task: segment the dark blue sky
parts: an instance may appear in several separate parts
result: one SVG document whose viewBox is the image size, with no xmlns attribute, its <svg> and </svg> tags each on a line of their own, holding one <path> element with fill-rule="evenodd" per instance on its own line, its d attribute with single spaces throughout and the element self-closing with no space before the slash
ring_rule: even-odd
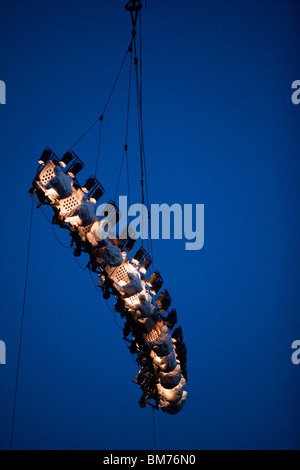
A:
<svg viewBox="0 0 300 470">
<path fill-rule="evenodd" d="M 176 416 L 155 412 L 157 449 L 235 449 L 258 448 L 277 449 L 300 448 L 299 404 L 300 367 L 291 363 L 291 343 L 300 337 L 299 300 L 300 256 L 299 244 L 300 172 L 299 147 L 300 106 L 291 104 L 291 83 L 300 78 L 300 6 L 298 0 L 224 1 L 149 0 L 143 12 L 143 92 L 144 130 L 150 198 L 152 203 L 205 204 L 205 246 L 198 252 L 184 250 L 184 241 L 153 241 L 155 267 L 159 269 L 171 294 L 188 349 L 188 400 L 183 410 Z M 21 317 L 31 202 L 28 191 L 36 170 L 36 161 L 46 145 L 61 156 L 101 113 L 130 39 L 131 23 L 123 1 L 84 0 L 45 1 L 0 2 L 1 76 L 7 86 L 7 104 L 0 107 L 0 146 L 2 177 L 1 256 L 2 260 L 0 338 L 7 346 L 7 364 L 0 366 L 1 395 L 0 406 L 0 448 L 9 447 Z M 137 370 L 122 339 L 121 319 L 114 316 L 94 288 L 88 272 L 80 270 L 71 252 L 58 243 L 40 209 L 34 211 L 34 217 L 13 447 L 21 449 L 153 449 L 152 409 L 139 409 L 140 389 L 132 382 Z M 106 189 L 106 200 L 114 196 L 124 146 L 129 62 L 125 66 L 104 118 L 98 177 Z M 129 129 L 129 164 L 133 202 L 140 202 L 139 168 L 134 98 Z M 79 179 L 82 184 L 95 168 L 98 132 L 96 127 L 74 149 L 87 165 Z M 68 243 L 68 233 L 55 231 L 62 243 Z M 126 178 L 122 178 L 121 193 L 126 194 Z"/>
</svg>

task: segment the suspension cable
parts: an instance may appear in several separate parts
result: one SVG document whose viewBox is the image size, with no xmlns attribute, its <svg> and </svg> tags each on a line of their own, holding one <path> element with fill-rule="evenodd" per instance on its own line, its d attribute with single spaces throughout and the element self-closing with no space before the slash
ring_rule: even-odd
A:
<svg viewBox="0 0 300 470">
<path fill-rule="evenodd" d="M 124 161 L 125 159 L 126 161 L 127 183 L 128 197 L 129 207 L 130 205 L 130 188 L 129 175 L 128 152 L 128 140 L 129 118 L 130 109 L 131 87 L 132 65 L 132 47 L 131 49 L 129 75 L 128 95 L 127 102 L 127 110 L 126 125 L 125 140 L 124 149 L 120 170 L 117 185 L 115 195 L 115 200 L 116 200 L 118 192 L 121 177 Z"/>
<path fill-rule="evenodd" d="M 137 47 L 135 35 L 134 36 L 133 41 L 135 57 L 134 59 L 135 63 L 136 84 L 137 102 L 137 110 L 138 120 L 140 157 L 141 177 L 141 187 L 142 209 L 142 248 L 144 244 L 143 236 L 144 232 L 144 217 L 143 208 L 145 204 L 145 191 L 146 193 L 146 201 L 148 216 L 147 225 L 148 223 L 148 233 L 151 237 L 147 237 L 147 248 L 151 256 L 152 262 L 152 268 L 154 267 L 153 250 L 151 235 L 151 218 L 149 194 L 148 185 L 146 164 L 145 147 L 144 143 L 143 120 L 142 91 L 142 25 L 141 14 L 140 16 L 139 47 L 140 59 L 140 63 L 138 68 Z"/>
<path fill-rule="evenodd" d="M 142 248 L 144 245 L 144 221 L 143 223 L 144 215 L 143 211 L 144 205 L 144 173 L 142 148 L 141 129 L 140 96 L 140 86 L 138 66 L 137 49 L 135 35 L 133 40 L 134 48 L 134 52 L 135 56 L 134 59 L 135 67 L 136 83 L 137 105 L 138 128 L 139 141 L 139 145 L 141 174 L 141 192 L 142 214 L 142 228 L 141 232 L 142 238 Z"/>
<path fill-rule="evenodd" d="M 29 229 L 29 233 L 27 253 L 27 257 L 25 275 L 25 279 L 23 299 L 21 322 L 20 334 L 18 355 L 17 368 L 16 381 L 14 399 L 13 411 L 12 424 L 10 444 L 10 450 L 12 449 L 13 443 L 14 432 L 15 418 L 16 407 L 17 395 L 19 378 L 21 355 L 23 332 L 24 317 L 25 309 L 27 289 L 28 277 L 29 262 L 31 241 L 32 228 L 33 212 L 34 201 L 34 197 L 32 197 L 32 202 L 30 218 Z"/>
<path fill-rule="evenodd" d="M 76 141 L 68 150 L 69 151 L 70 151 L 85 137 L 89 132 L 97 123 L 99 120 L 99 118 L 96 119 L 96 120 Z"/>
<path fill-rule="evenodd" d="M 70 151 L 84 138 L 97 123 L 100 119 L 102 125 L 102 123 L 104 115 L 109 103 L 119 78 L 129 52 L 132 46 L 132 39 L 129 46 L 127 49 L 116 77 L 110 92 L 107 100 L 104 106 L 103 110 L 101 114 L 90 126 L 75 142 L 68 150 L 69 151 Z"/>
<path fill-rule="evenodd" d="M 152 266 L 154 270 L 154 263 L 153 250 L 151 232 L 151 215 L 149 195 L 148 186 L 147 172 L 146 163 L 145 148 L 144 141 L 143 122 L 142 87 L 142 16 L 140 13 L 140 87 L 139 85 L 140 93 L 140 120 L 141 132 L 142 154 L 143 164 L 145 179 L 146 198 L 148 213 L 148 232 L 150 244 L 150 253 L 152 261 Z"/>
<path fill-rule="evenodd" d="M 95 177 L 97 177 L 98 164 L 100 151 L 101 138 L 102 134 L 103 120 L 103 113 L 100 117 L 100 124 L 99 133 L 98 142 L 97 153 L 96 160 L 95 173 Z"/>
</svg>

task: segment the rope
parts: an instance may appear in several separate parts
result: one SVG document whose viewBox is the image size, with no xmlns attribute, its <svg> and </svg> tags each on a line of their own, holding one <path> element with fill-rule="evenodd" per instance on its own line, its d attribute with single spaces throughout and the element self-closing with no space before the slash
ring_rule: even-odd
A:
<svg viewBox="0 0 300 470">
<path fill-rule="evenodd" d="M 53 220 L 50 220 L 46 214 L 42 207 L 41 206 L 41 211 L 46 220 L 50 223 L 52 227 L 52 231 L 56 239 L 61 246 L 65 248 L 71 248 L 71 246 L 69 244 L 68 246 L 61 242 L 56 234 L 54 229 L 54 225 Z"/>
<path fill-rule="evenodd" d="M 100 121 L 100 126 L 98 142 L 97 154 L 96 159 L 95 175 L 97 178 L 97 173 L 98 165 L 100 150 L 101 137 L 102 133 L 103 121 L 104 115 L 109 103 L 116 85 L 124 65 L 128 54 L 131 49 L 131 45 L 132 41 L 127 49 L 124 57 L 120 67 L 113 85 L 108 98 L 105 105 L 101 115 L 99 119 Z"/>
<path fill-rule="evenodd" d="M 145 178 L 146 197 L 148 212 L 148 229 L 150 249 L 150 253 L 152 261 L 152 266 L 154 270 L 154 265 L 153 250 L 151 232 L 151 225 L 150 220 L 151 222 L 150 204 L 148 186 L 147 172 L 146 163 L 145 149 L 144 142 L 143 121 L 142 108 L 142 14 L 140 14 L 140 111 L 141 117 L 140 122 L 141 120 L 141 137 L 142 147 L 143 163 Z"/>
<path fill-rule="evenodd" d="M 129 118 L 130 106 L 131 90 L 131 86 L 132 64 L 132 49 L 131 52 L 130 60 L 129 77 L 128 94 L 127 105 L 127 110 L 126 125 L 125 140 L 124 149 L 120 170 L 117 185 L 115 195 L 115 200 L 116 200 L 118 192 L 121 177 L 124 161 L 126 157 L 127 180 L 128 194 L 129 207 L 130 205 L 130 190 L 129 177 L 128 156 L 128 140 Z"/>
<path fill-rule="evenodd" d="M 43 209 L 43 207 L 40 208 L 40 209 L 43 214 L 43 215 L 47 221 L 51 224 L 52 224 L 52 220 L 48 219 L 50 218 L 48 217 Z"/>
<path fill-rule="evenodd" d="M 103 110 L 101 116 L 96 119 L 91 125 L 75 142 L 68 150 L 69 151 L 70 151 L 82 140 L 97 123 L 100 119 L 101 123 L 102 123 L 104 115 L 109 103 L 116 85 L 124 65 L 129 51 L 130 51 L 132 42 L 132 40 L 129 46 L 126 51 L 125 55 L 123 59 L 120 67 L 113 85 L 106 102 Z"/>
<path fill-rule="evenodd" d="M 83 265 L 82 267 L 78 260 L 76 256 L 74 255 L 74 258 L 80 269 L 84 271 L 87 269 L 87 265 L 84 269 Z M 71 246 L 68 248 L 70 248 L 72 252 L 72 250 Z M 71 253 L 75 254 L 73 252 Z"/>
<path fill-rule="evenodd" d="M 95 173 L 95 177 L 97 177 L 98 162 L 99 158 L 100 150 L 100 146 L 102 133 L 103 121 L 103 115 L 101 115 L 100 120 L 100 126 L 99 133 L 98 144 L 97 153 L 96 162 Z"/>
<path fill-rule="evenodd" d="M 93 278 L 91 269 L 89 267 L 89 271 L 91 279 L 95 289 L 99 295 L 103 295 L 102 294 L 98 289 L 95 283 Z"/>
<path fill-rule="evenodd" d="M 141 110 L 140 91 L 140 87 L 138 67 L 137 51 L 136 44 L 136 40 L 134 36 L 134 41 L 135 63 L 136 86 L 137 102 L 137 110 L 138 122 L 139 142 L 140 154 L 141 176 L 141 187 L 142 219 L 142 248 L 144 245 L 144 241 L 143 237 L 144 231 L 143 216 L 144 216 L 143 212 L 144 202 L 144 172 L 143 165 L 142 148 L 141 125 Z"/>
<path fill-rule="evenodd" d="M 61 242 L 56 234 L 54 229 L 54 225 L 52 221 L 52 230 L 54 235 L 56 239 L 62 247 L 67 248 L 67 249 L 71 247 L 70 246 L 69 244 L 68 246 Z"/>
<path fill-rule="evenodd" d="M 118 180 L 116 189 L 115 196 L 114 200 L 116 201 L 117 196 L 120 182 L 123 166 L 124 161 L 126 153 L 126 150 L 124 150 L 121 164 Z"/>
<path fill-rule="evenodd" d="M 151 270 L 154 269 L 154 261 L 152 241 L 151 234 L 151 222 L 150 205 L 148 185 L 144 140 L 143 123 L 142 98 L 142 24 L 141 13 L 140 16 L 140 32 L 139 36 L 140 40 L 139 48 L 140 56 L 140 66 L 138 70 L 137 48 L 135 36 L 133 41 L 135 56 L 136 89 L 137 95 L 137 113 L 138 117 L 139 139 L 140 155 L 141 177 L 141 186 L 142 208 L 142 248 L 144 245 L 143 235 L 144 233 L 144 220 L 143 208 L 145 204 L 145 189 L 146 191 L 146 203 L 148 211 L 148 233 L 150 236 L 147 240 L 147 249 L 152 259 L 152 263 Z"/>
<path fill-rule="evenodd" d="M 128 155 L 127 148 L 128 138 L 129 118 L 130 103 L 131 91 L 131 85 L 132 65 L 132 50 L 131 48 L 130 65 L 129 77 L 128 96 L 127 111 L 126 130 L 125 143 L 126 159 L 127 179 L 128 197 L 128 201 L 130 207 L 130 189 L 129 172 Z"/>
<path fill-rule="evenodd" d="M 71 151 L 85 136 L 97 123 L 99 119 L 98 117 L 97 120 L 84 132 L 68 150 L 69 151 Z"/>
<path fill-rule="evenodd" d="M 122 62 L 119 70 L 112 88 L 106 103 L 103 110 L 102 115 L 103 116 L 105 112 L 110 100 L 119 77 L 124 65 L 128 54 L 131 48 L 131 42 L 130 45 L 127 49 L 123 60 Z"/>
<path fill-rule="evenodd" d="M 149 241 L 148 245 L 150 245 L 150 253 L 152 261 L 152 266 L 154 266 L 153 251 L 152 241 L 151 234 L 151 226 L 150 222 L 151 218 L 150 209 L 150 204 L 148 186 L 146 163 L 145 149 L 144 142 L 143 119 L 142 93 L 142 14 L 140 14 L 140 70 L 139 91 L 140 89 L 139 95 L 140 115 L 141 151 L 141 156 L 143 168 L 144 179 L 145 183 L 146 195 L 146 200 L 148 211 L 148 227 Z"/>
<path fill-rule="evenodd" d="M 10 444 L 10 451 L 13 445 L 14 429 L 15 419 L 16 406 L 17 394 L 19 378 L 20 364 L 23 333 L 24 316 L 25 310 L 26 297 L 27 289 L 28 275 L 29 263 L 30 251 L 31 241 L 32 227 L 33 213 L 34 199 L 32 196 L 32 202 L 30 219 L 29 228 L 29 234 L 27 254 L 25 277 L 24 291 L 23 300 L 21 320 L 20 338 L 19 343 L 18 359 L 17 366 L 16 382 L 14 398 L 13 413 L 12 424 Z"/>
</svg>

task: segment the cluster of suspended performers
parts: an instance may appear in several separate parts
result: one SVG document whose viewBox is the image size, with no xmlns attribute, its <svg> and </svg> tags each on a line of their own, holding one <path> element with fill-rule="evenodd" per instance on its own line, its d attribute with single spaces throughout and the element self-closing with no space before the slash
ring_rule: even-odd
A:
<svg viewBox="0 0 300 470">
<path fill-rule="evenodd" d="M 135 234 L 128 226 L 125 235 L 116 236 L 112 231 L 120 216 L 118 208 L 113 201 L 109 202 L 100 217 L 96 217 L 95 205 L 104 193 L 104 189 L 95 176 L 90 176 L 83 187 L 79 185 L 75 175 L 85 166 L 74 152 L 68 151 L 60 161 L 48 146 L 41 155 L 37 172 L 29 192 L 32 196 L 36 195 L 39 201 L 37 206 L 50 205 L 54 211 L 52 223 L 68 230 L 71 236 L 71 246 L 75 256 L 80 256 L 82 252 L 89 254 L 88 268 L 99 276 L 98 287 L 102 289 L 103 297 L 107 300 L 113 294 L 117 300 L 114 308 L 124 320 L 123 337 L 130 344 L 129 348 L 140 368 L 134 381 L 144 391 L 138 403 L 142 408 L 148 404 L 156 409 L 161 409 L 170 414 L 175 414 L 181 410 L 186 400 L 187 393 L 184 389 L 187 380 L 186 359 L 186 350 L 181 327 L 174 328 L 177 321 L 176 309 L 167 312 L 171 304 L 171 297 L 166 289 L 157 294 L 164 282 L 158 270 L 147 276 L 147 270 L 152 262 L 151 257 L 142 246 L 133 257 L 129 257 L 136 242 Z"/>
</svg>

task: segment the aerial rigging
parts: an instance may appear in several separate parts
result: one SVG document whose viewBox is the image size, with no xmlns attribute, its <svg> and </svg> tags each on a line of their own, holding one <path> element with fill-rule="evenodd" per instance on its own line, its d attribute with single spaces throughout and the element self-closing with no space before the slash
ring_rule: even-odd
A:
<svg viewBox="0 0 300 470">
<path fill-rule="evenodd" d="M 130 55 L 130 63 L 126 136 L 120 174 L 125 161 L 128 175 L 127 147 L 132 61 L 134 55 L 138 110 L 139 146 L 139 159 L 141 171 L 141 194 L 142 204 L 149 203 L 144 144 L 142 112 L 141 49 L 141 36 L 140 40 L 140 63 L 137 54 L 137 39 L 136 28 L 142 5 L 141 1 L 133 0 L 126 4 L 125 9 L 130 12 L 132 27 L 131 40 L 104 108 L 100 116 L 63 156 L 59 157 L 47 146 L 38 160 L 39 164 L 30 191 L 33 201 L 38 198 L 37 208 L 48 207 L 53 211 L 52 226 L 57 226 L 70 233 L 70 246 L 76 258 L 82 254 L 88 257 L 87 267 L 92 276 L 98 276 L 98 286 L 105 300 L 114 295 L 116 301 L 114 307 L 124 321 L 123 336 L 140 369 L 134 380 L 142 390 L 142 395 L 139 401 L 141 407 L 149 405 L 154 409 L 161 409 L 170 414 L 175 414 L 181 410 L 186 400 L 187 393 L 184 389 L 187 380 L 186 359 L 186 350 L 181 327 L 174 328 L 177 321 L 177 313 L 175 309 L 169 310 L 171 303 L 171 297 L 167 289 L 162 289 L 164 281 L 158 269 L 152 270 L 153 260 L 151 236 L 147 252 L 142 236 L 142 246 L 132 254 L 138 238 L 130 226 L 116 237 L 114 231 L 122 216 L 115 201 L 110 200 L 101 214 L 96 213 L 96 205 L 106 191 L 97 177 L 98 161 L 104 115 L 127 57 Z M 100 121 L 100 126 L 95 171 L 82 186 L 76 177 L 84 167 L 84 163 L 73 150 L 79 141 Z M 26 277 L 14 409 L 14 415 L 16 402 L 27 278 Z M 131 188 L 128 181 L 128 193 Z"/>
</svg>

